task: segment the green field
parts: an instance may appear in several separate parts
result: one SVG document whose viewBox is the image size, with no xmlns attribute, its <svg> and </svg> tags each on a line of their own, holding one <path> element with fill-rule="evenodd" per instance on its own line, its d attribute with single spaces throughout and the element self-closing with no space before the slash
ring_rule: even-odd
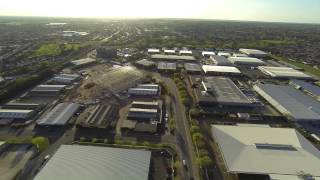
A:
<svg viewBox="0 0 320 180">
<path fill-rule="evenodd" d="M 55 56 L 59 55 L 64 52 L 73 51 L 78 51 L 82 46 L 79 44 L 68 44 L 54 43 L 50 43 L 48 44 L 44 44 L 37 49 L 31 56 L 32 57 L 50 56 Z"/>
</svg>

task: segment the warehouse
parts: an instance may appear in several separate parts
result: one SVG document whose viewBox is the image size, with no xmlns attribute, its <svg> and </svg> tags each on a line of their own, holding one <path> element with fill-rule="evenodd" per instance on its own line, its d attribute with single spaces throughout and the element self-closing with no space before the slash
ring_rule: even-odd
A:
<svg viewBox="0 0 320 180">
<path fill-rule="evenodd" d="M 132 96 L 155 96 L 159 95 L 159 85 L 155 84 L 139 84 L 138 86 L 134 88 L 130 88 L 128 91 L 128 94 Z"/>
<path fill-rule="evenodd" d="M 295 79 L 291 79 L 293 80 L 290 80 L 289 84 L 290 84 L 297 89 L 301 90 L 305 92 L 311 96 L 315 98 L 320 101 L 320 87 L 308 82 L 300 80 Z"/>
<path fill-rule="evenodd" d="M 197 103 L 201 105 L 213 105 L 234 106 L 253 106 L 253 104 L 245 95 L 234 83 L 231 79 L 223 77 L 205 77 L 199 84 L 200 88 L 199 86 L 195 91 L 195 95 Z"/>
<path fill-rule="evenodd" d="M 232 57 L 248 57 L 248 55 L 240 53 L 234 53 L 233 52 Z"/>
<path fill-rule="evenodd" d="M 196 60 L 193 56 L 177 55 L 166 55 L 160 54 L 156 54 L 151 56 L 151 59 L 155 61 L 163 61 L 180 62 L 189 62 L 196 61 Z"/>
<path fill-rule="evenodd" d="M 224 51 L 219 51 L 217 55 L 219 56 L 223 56 L 223 57 L 227 58 L 231 56 L 231 53 Z"/>
<path fill-rule="evenodd" d="M 185 63 L 184 66 L 185 70 L 190 73 L 196 73 L 194 74 L 201 73 L 202 69 L 200 65 L 192 63 Z"/>
<path fill-rule="evenodd" d="M 80 79 L 80 75 L 76 74 L 57 74 L 59 75 L 55 75 L 50 81 L 55 83 L 68 85 L 73 83 Z"/>
<path fill-rule="evenodd" d="M 114 105 L 94 105 L 96 106 L 89 107 L 81 114 L 88 114 L 88 117 L 83 119 L 84 120 L 80 122 L 79 121 L 78 126 L 84 127 L 88 127 L 93 128 L 91 127 L 100 128 L 114 128 L 116 124 L 116 120 L 118 116 L 118 108 Z"/>
<path fill-rule="evenodd" d="M 32 117 L 35 113 L 35 111 L 33 110 L 29 110 L 13 109 L 0 109 L 0 119 L 19 119 L 26 120 Z"/>
<path fill-rule="evenodd" d="M 160 50 L 158 49 L 148 49 L 148 54 L 156 54 L 160 53 Z"/>
<path fill-rule="evenodd" d="M 2 106 L 3 109 L 24 109 L 33 110 L 37 109 L 40 105 L 35 103 L 26 103 L 14 102 L 10 102 Z"/>
<path fill-rule="evenodd" d="M 160 107 L 160 103 L 157 101 L 146 102 L 144 101 L 133 101 L 131 105 L 132 108 L 143 108 L 147 109 L 149 108 L 154 109 L 158 109 Z"/>
<path fill-rule="evenodd" d="M 93 146 L 75 145 L 61 145 L 57 151 L 50 159 L 35 177 L 34 180 L 78 180 L 82 179 L 87 180 L 103 180 L 107 179 L 118 180 L 122 179 L 139 180 L 148 180 L 151 160 L 151 152 L 146 150 L 130 149 L 117 148 Z"/>
<path fill-rule="evenodd" d="M 170 55 L 174 55 L 176 52 L 176 50 L 164 50 L 164 53 Z"/>
<path fill-rule="evenodd" d="M 28 95 L 33 96 L 56 96 L 58 95 L 65 89 L 66 85 L 39 85 L 37 86 L 30 91 Z"/>
<path fill-rule="evenodd" d="M 250 57 L 229 57 L 228 60 L 232 63 L 236 65 L 243 66 L 250 66 L 250 67 L 254 66 L 258 66 L 265 65 L 265 63 L 261 60 L 256 58 Z"/>
<path fill-rule="evenodd" d="M 158 65 L 157 69 L 160 71 L 176 71 L 176 63 L 169 63 L 163 62 L 159 62 Z"/>
<path fill-rule="evenodd" d="M 147 67 L 155 67 L 156 65 L 156 63 L 152 61 L 148 61 L 147 59 L 141 59 L 143 60 L 136 61 L 135 64 L 140 66 Z"/>
<path fill-rule="evenodd" d="M 159 85 L 157 84 L 140 84 L 136 87 L 140 88 L 149 89 L 159 89 Z"/>
<path fill-rule="evenodd" d="M 208 75 L 239 75 L 241 74 L 240 70 L 235 67 L 227 66 L 219 66 L 207 65 L 203 65 L 202 68 L 205 74 Z"/>
<path fill-rule="evenodd" d="M 192 55 L 192 51 L 186 50 L 180 50 L 179 53 L 180 55 L 184 55 L 191 56 Z"/>
<path fill-rule="evenodd" d="M 288 79 L 292 78 L 301 79 L 313 79 L 313 77 L 302 72 L 291 68 L 289 67 L 275 67 L 263 66 L 259 66 L 258 69 L 263 73 L 274 78 L 281 78 Z"/>
<path fill-rule="evenodd" d="M 265 176 L 264 179 L 296 180 L 300 179 L 301 173 L 308 174 L 319 178 L 320 174 L 320 151 L 315 147 L 302 135 L 297 130 L 290 128 L 274 128 L 264 125 L 253 125 L 243 124 L 238 126 L 216 125 L 212 125 L 212 136 L 217 144 L 227 171 L 232 174 L 244 174 L 251 175 L 251 179 L 258 179 L 256 175 Z"/>
<path fill-rule="evenodd" d="M 39 125 L 48 126 L 62 126 L 66 125 L 73 116 L 78 110 L 80 106 L 79 104 L 71 103 L 61 103 L 57 105 L 51 110 L 51 111 L 42 118 L 37 121 L 38 126 Z"/>
<path fill-rule="evenodd" d="M 260 50 L 254 49 L 248 49 L 240 48 L 239 51 L 240 52 L 249 56 L 250 57 L 262 58 L 267 56 L 269 54 L 265 52 Z"/>
<path fill-rule="evenodd" d="M 234 66 L 233 63 L 230 62 L 226 57 L 222 56 L 214 55 L 215 56 L 211 56 L 211 60 L 213 61 L 214 65 L 221 66 Z"/>
<path fill-rule="evenodd" d="M 209 57 L 217 54 L 214 53 L 216 52 L 208 51 L 202 51 L 202 56 L 205 57 Z"/>
<path fill-rule="evenodd" d="M 315 121 L 320 122 L 320 103 L 311 97 L 304 94 L 298 90 L 290 86 L 285 85 L 263 84 L 258 84 L 253 87 L 256 92 L 270 103 L 274 107 L 280 112 L 285 115 L 290 117 L 293 121 Z"/>
<path fill-rule="evenodd" d="M 78 67 L 80 67 L 92 64 L 96 62 L 96 59 L 89 58 L 86 58 L 82 59 L 71 61 L 72 64 Z"/>
<path fill-rule="evenodd" d="M 156 121 L 154 120 L 158 119 L 158 109 L 151 109 L 135 108 L 130 108 L 128 113 L 127 118 L 133 120 L 147 120 Z"/>
</svg>

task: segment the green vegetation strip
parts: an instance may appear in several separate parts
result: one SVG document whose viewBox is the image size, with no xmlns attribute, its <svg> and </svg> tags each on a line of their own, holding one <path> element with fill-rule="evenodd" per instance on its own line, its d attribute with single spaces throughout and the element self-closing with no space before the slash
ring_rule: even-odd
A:
<svg viewBox="0 0 320 180">
<path fill-rule="evenodd" d="M 54 43 L 50 43 L 48 44 L 44 44 L 37 49 L 31 56 L 32 57 L 50 56 L 57 56 L 63 53 L 74 51 L 79 51 L 82 46 L 79 44 L 72 43 L 70 44 Z"/>
</svg>

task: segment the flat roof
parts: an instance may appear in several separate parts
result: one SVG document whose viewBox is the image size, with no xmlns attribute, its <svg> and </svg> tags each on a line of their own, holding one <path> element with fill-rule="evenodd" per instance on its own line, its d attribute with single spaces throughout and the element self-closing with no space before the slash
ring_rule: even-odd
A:
<svg viewBox="0 0 320 180">
<path fill-rule="evenodd" d="M 235 85 L 231 79 L 223 77 L 206 77 L 202 83 L 203 86 L 205 90 L 209 95 L 214 97 L 218 103 L 223 104 L 233 104 L 231 103 L 238 104 L 252 104 L 249 100 L 239 88 Z"/>
<path fill-rule="evenodd" d="M 264 65 L 265 63 L 261 60 L 257 58 L 249 57 L 229 57 L 228 60 L 233 63 L 236 64 L 245 64 L 260 65 Z"/>
<path fill-rule="evenodd" d="M 209 56 L 216 55 L 216 53 L 212 51 L 202 51 L 202 56 L 209 55 Z"/>
<path fill-rule="evenodd" d="M 35 110 L 28 110 L 14 109 L 0 109 L 0 113 L 26 113 L 27 114 L 32 112 Z"/>
<path fill-rule="evenodd" d="M 191 71 L 200 72 L 202 69 L 200 65 L 192 63 L 185 63 L 184 66 L 187 71 Z"/>
<path fill-rule="evenodd" d="M 245 54 L 239 53 L 233 53 L 232 56 L 235 57 L 249 57 Z"/>
<path fill-rule="evenodd" d="M 176 70 L 176 63 L 169 63 L 163 62 L 159 62 L 158 65 L 158 69 L 161 70 Z"/>
<path fill-rule="evenodd" d="M 78 109 L 80 107 L 79 104 L 73 103 L 61 103 L 57 105 L 52 109 L 52 110 L 41 119 L 40 118 L 37 122 L 38 125 L 66 125 L 67 123 Z"/>
<path fill-rule="evenodd" d="M 318 149 L 313 146 L 310 142 L 297 131 L 295 129 L 287 128 L 258 127 L 244 126 L 212 125 L 212 132 L 213 136 L 217 142 L 228 172 L 235 173 L 260 174 L 272 174 L 293 175 L 297 175 L 301 172 L 315 176 L 320 176 L 320 153 Z"/>
<path fill-rule="evenodd" d="M 131 108 L 130 107 L 129 112 L 135 112 L 139 113 L 137 112 L 148 113 L 157 113 L 158 111 L 158 109 L 151 109 L 137 108 Z"/>
<path fill-rule="evenodd" d="M 192 51 L 188 50 L 180 50 L 179 53 L 182 54 L 192 54 Z"/>
<path fill-rule="evenodd" d="M 193 57 L 195 56 L 186 56 L 180 55 L 182 56 L 178 55 L 171 55 L 157 54 L 153 54 L 155 55 L 151 55 L 151 59 L 167 60 L 185 61 L 194 61 L 197 60 Z"/>
<path fill-rule="evenodd" d="M 150 66 L 155 65 L 155 62 L 151 61 L 149 61 L 146 59 L 141 59 L 143 60 L 136 61 L 136 63 L 142 65 L 146 66 Z"/>
<path fill-rule="evenodd" d="M 159 102 L 157 101 L 134 101 L 130 104 L 135 105 L 147 105 L 156 106 L 154 105 L 158 106 L 159 104 Z"/>
<path fill-rule="evenodd" d="M 221 66 L 207 65 L 203 65 L 202 68 L 205 73 L 213 72 L 224 73 L 228 73 L 241 74 L 240 70 L 235 67 L 227 66 Z"/>
<path fill-rule="evenodd" d="M 97 59 L 89 58 L 86 58 L 77 60 L 70 61 L 75 65 L 83 65 L 89 63 L 95 62 L 96 60 Z"/>
<path fill-rule="evenodd" d="M 284 114 L 290 116 L 295 120 L 306 121 L 310 120 L 315 121 L 313 120 L 320 121 L 320 102 L 311 97 L 304 94 L 300 91 L 290 86 L 286 85 L 262 84 L 258 84 L 254 86 L 255 91 L 257 92 L 276 108 Z"/>
<path fill-rule="evenodd" d="M 239 52 L 244 53 L 250 55 L 267 55 L 267 53 L 261 50 L 253 49 L 249 49 L 241 48 L 240 47 Z"/>
<path fill-rule="evenodd" d="M 165 53 L 176 53 L 176 50 L 164 50 Z"/>
<path fill-rule="evenodd" d="M 67 85 L 48 85 L 42 84 L 44 85 L 39 85 L 32 89 L 31 91 L 59 91 L 63 90 L 66 86 Z"/>
<path fill-rule="evenodd" d="M 126 179 L 135 180 L 148 180 L 151 156 L 151 152 L 146 150 L 129 149 L 105 147 L 76 145 L 62 145 L 36 176 L 34 180 L 77 180 L 81 179 L 92 180 L 103 180 L 107 179 L 118 180 Z"/>
<path fill-rule="evenodd" d="M 223 66 L 233 66 L 233 62 L 232 64 L 226 57 L 217 55 L 213 55 L 215 56 L 211 56 L 211 60 L 216 64 L 214 65 Z"/>
<path fill-rule="evenodd" d="M 312 76 L 306 74 L 302 72 L 289 67 L 277 67 L 263 66 L 259 66 L 258 69 L 262 72 L 272 77 L 279 78 L 295 78 L 308 79 L 312 79 Z"/>
<path fill-rule="evenodd" d="M 148 52 L 157 53 L 161 51 L 158 49 L 148 49 Z"/>
<path fill-rule="evenodd" d="M 305 81 L 294 79 L 293 80 L 292 78 L 291 83 L 293 83 L 293 84 L 298 86 L 304 90 L 305 90 L 311 93 L 316 96 L 320 96 L 320 87 L 318 86 Z"/>
</svg>

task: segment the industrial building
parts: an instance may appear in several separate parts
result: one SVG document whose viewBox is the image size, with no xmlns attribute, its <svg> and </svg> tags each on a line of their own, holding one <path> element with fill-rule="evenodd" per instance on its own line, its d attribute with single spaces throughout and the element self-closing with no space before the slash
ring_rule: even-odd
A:
<svg viewBox="0 0 320 180">
<path fill-rule="evenodd" d="M 229 61 L 226 57 L 222 56 L 214 55 L 215 56 L 211 56 L 211 60 L 212 60 L 214 65 L 221 66 L 234 66 L 234 64 Z"/>
<path fill-rule="evenodd" d="M 203 65 L 202 68 L 205 74 L 208 75 L 239 75 L 241 74 L 240 70 L 235 67 L 227 66 L 219 66 L 207 65 Z"/>
<path fill-rule="evenodd" d="M 66 85 L 39 85 L 37 86 L 30 91 L 28 95 L 33 96 L 56 96 L 58 95 L 65 89 Z"/>
<path fill-rule="evenodd" d="M 313 79 L 313 77 L 302 72 L 289 67 L 275 67 L 263 66 L 259 66 L 258 69 L 263 73 L 274 78 L 281 78 L 288 79 L 292 78 L 301 79 Z"/>
<path fill-rule="evenodd" d="M 223 51 L 219 51 L 217 54 L 218 56 L 222 56 L 226 58 L 230 57 L 231 55 L 231 53 Z"/>
<path fill-rule="evenodd" d="M 130 149 L 117 148 L 93 146 L 75 145 L 61 145 L 57 151 L 50 159 L 35 177 L 34 180 L 76 180 L 80 179 L 93 180 L 103 180 L 107 179 L 118 180 L 122 179 L 139 180 L 148 180 L 151 160 L 151 152 L 146 150 Z"/>
<path fill-rule="evenodd" d="M 151 55 L 151 59 L 155 61 L 163 61 L 180 62 L 189 62 L 196 61 L 195 57 L 193 56 L 179 55 L 181 56 L 177 55 L 171 55 L 157 54 L 153 54 L 155 55 Z"/>
<path fill-rule="evenodd" d="M 96 59 L 90 58 L 86 58 L 82 59 L 71 61 L 72 64 L 78 67 L 80 67 L 92 64 L 96 62 Z"/>
<path fill-rule="evenodd" d="M 174 55 L 176 52 L 176 50 L 170 50 L 166 49 L 168 50 L 164 50 L 164 53 L 170 55 Z"/>
<path fill-rule="evenodd" d="M 202 51 L 202 56 L 205 57 L 209 57 L 215 55 L 216 55 L 216 53 L 212 51 Z"/>
<path fill-rule="evenodd" d="M 114 105 L 103 105 L 99 104 L 99 105 L 92 106 L 87 108 L 82 114 L 83 114 L 87 113 L 88 117 L 87 118 L 83 118 L 83 120 L 76 125 L 83 127 L 98 128 L 113 128 L 116 126 L 116 122 L 118 115 L 118 108 Z"/>
<path fill-rule="evenodd" d="M 234 106 L 239 106 L 248 107 L 248 106 L 252 107 L 254 105 L 246 96 L 234 83 L 231 79 L 223 77 L 206 77 L 202 80 L 198 80 L 196 79 L 192 80 L 192 84 L 197 84 L 198 86 L 199 87 L 195 89 L 195 97 L 198 104 L 203 105 L 211 105 Z"/>
<path fill-rule="evenodd" d="M 320 87 L 311 83 L 304 81 L 295 79 L 291 79 L 293 80 L 290 80 L 289 84 L 290 84 L 297 89 L 301 90 L 311 96 L 315 98 L 320 101 Z"/>
<path fill-rule="evenodd" d="M 179 53 L 180 55 L 184 55 L 191 56 L 192 55 L 192 51 L 188 50 L 180 50 Z"/>
<path fill-rule="evenodd" d="M 35 111 L 33 110 L 29 110 L 13 109 L 0 109 L 0 119 L 17 119 L 26 120 L 32 117 L 35 113 Z"/>
<path fill-rule="evenodd" d="M 177 68 L 176 63 L 159 62 L 158 65 L 157 69 L 160 71 L 176 71 Z"/>
<path fill-rule="evenodd" d="M 59 75 L 55 75 L 50 81 L 54 83 L 63 84 L 68 85 L 73 83 L 80 79 L 80 75 L 76 74 L 57 74 Z"/>
<path fill-rule="evenodd" d="M 155 84 L 139 84 L 138 86 L 134 88 L 130 88 L 128 91 L 128 94 L 132 96 L 158 96 L 159 94 L 159 85 Z"/>
<path fill-rule="evenodd" d="M 261 60 L 257 58 L 251 57 L 229 57 L 228 60 L 234 64 L 240 66 L 248 66 L 252 67 L 265 65 L 265 63 Z"/>
<path fill-rule="evenodd" d="M 190 73 L 201 73 L 202 69 L 200 65 L 193 63 L 185 63 L 184 66 L 185 70 Z"/>
<path fill-rule="evenodd" d="M 233 52 L 232 57 L 248 57 L 248 55 L 240 53 L 234 53 Z"/>
<path fill-rule="evenodd" d="M 140 66 L 147 67 L 153 67 L 154 66 L 155 68 L 156 64 L 156 63 L 152 61 L 148 61 L 147 59 L 141 59 L 143 60 L 136 61 L 135 64 Z"/>
<path fill-rule="evenodd" d="M 158 109 L 160 107 L 160 103 L 157 101 L 146 102 L 144 101 L 134 101 L 131 103 L 131 107 L 134 108 L 141 108 L 145 109 L 149 108 L 154 109 Z"/>
<path fill-rule="evenodd" d="M 253 178 L 263 176 L 262 179 L 283 180 L 300 180 L 301 173 L 307 174 L 315 178 L 312 179 L 319 179 L 320 173 L 320 151 L 315 147 L 302 135 L 297 130 L 290 128 L 273 128 L 266 125 L 241 124 L 237 126 L 219 125 L 212 125 L 212 134 L 214 139 L 217 144 L 227 171 L 232 174 L 244 174 L 249 175 L 250 179 L 260 179 L 262 178 Z"/>
<path fill-rule="evenodd" d="M 73 103 L 61 103 L 57 105 L 51 110 L 51 111 L 42 118 L 37 121 L 37 125 L 46 126 L 62 126 L 66 125 L 73 116 L 78 110 L 80 106 L 79 104 Z"/>
<path fill-rule="evenodd" d="M 158 109 L 151 109 L 135 108 L 130 108 L 127 116 L 128 119 L 137 120 L 147 120 L 150 121 L 148 120 L 156 121 L 154 120 L 158 119 Z"/>
<path fill-rule="evenodd" d="M 286 85 L 262 84 L 258 84 L 253 86 L 254 90 L 266 100 L 281 113 L 289 117 L 294 121 L 309 122 L 315 121 L 320 122 L 320 102 L 309 96 L 304 94 L 300 91 L 290 86 Z"/>
<path fill-rule="evenodd" d="M 260 50 L 254 49 L 248 49 L 240 48 L 239 51 L 240 52 L 249 56 L 250 57 L 262 58 L 267 56 L 269 54 L 265 52 Z"/>
<path fill-rule="evenodd" d="M 39 108 L 40 104 L 32 103 L 26 103 L 14 102 L 11 102 L 7 103 L 1 106 L 2 109 L 21 109 L 34 110 L 38 108 Z"/>
<path fill-rule="evenodd" d="M 160 50 L 158 49 L 148 49 L 148 54 L 159 54 L 160 52 Z"/>
</svg>

